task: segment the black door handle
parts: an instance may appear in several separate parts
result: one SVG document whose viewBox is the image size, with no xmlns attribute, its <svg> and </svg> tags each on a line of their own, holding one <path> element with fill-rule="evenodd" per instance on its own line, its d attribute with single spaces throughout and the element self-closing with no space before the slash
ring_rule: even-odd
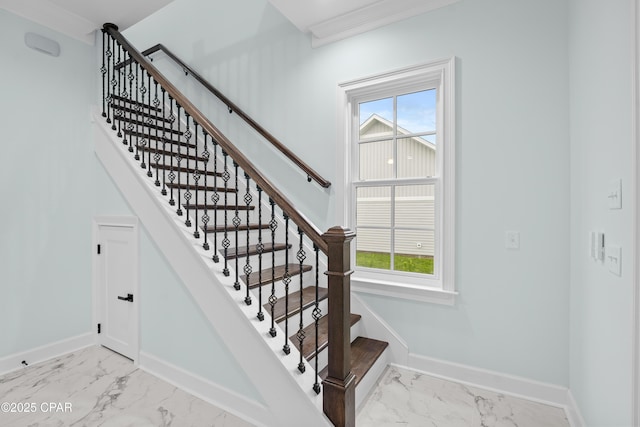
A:
<svg viewBox="0 0 640 427">
<path fill-rule="evenodd" d="M 117 298 L 120 300 L 126 301 L 133 302 L 133 295 L 129 293 L 126 297 L 118 296 Z"/>
</svg>

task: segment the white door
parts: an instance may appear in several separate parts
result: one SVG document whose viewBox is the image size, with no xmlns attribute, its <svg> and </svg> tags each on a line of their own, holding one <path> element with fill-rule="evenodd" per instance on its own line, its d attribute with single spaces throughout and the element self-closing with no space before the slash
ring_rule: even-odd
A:
<svg viewBox="0 0 640 427">
<path fill-rule="evenodd" d="M 97 301 L 99 332 L 98 338 L 101 344 L 133 360 L 137 359 L 138 343 L 138 297 L 137 293 L 138 285 L 138 264 L 136 228 L 132 226 L 122 226 L 98 225 L 97 265 L 98 273 L 98 290 Z"/>
</svg>

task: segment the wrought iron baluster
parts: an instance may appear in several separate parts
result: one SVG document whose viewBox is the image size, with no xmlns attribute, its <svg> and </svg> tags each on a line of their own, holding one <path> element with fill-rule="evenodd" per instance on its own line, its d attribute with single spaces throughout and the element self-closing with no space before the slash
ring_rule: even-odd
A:
<svg viewBox="0 0 640 427">
<path fill-rule="evenodd" d="M 162 188 L 161 193 L 163 196 L 167 196 L 166 181 L 166 162 L 167 158 L 166 153 L 163 157 L 162 178 Z M 166 120 L 162 120 L 163 132 L 163 148 L 166 152 L 166 141 L 167 137 L 166 133 L 167 129 Z M 162 97 L 163 111 L 162 117 L 165 118 L 165 114 L 164 112 L 166 108 L 166 90 L 161 86 Z M 168 157 L 172 158 L 172 154 Z"/>
<path fill-rule="evenodd" d="M 154 79 L 154 97 L 153 104 L 156 109 L 154 112 L 155 124 L 155 141 L 156 151 L 154 155 L 154 159 L 156 168 L 156 179 L 154 185 L 158 187 L 161 185 L 159 179 L 159 162 L 162 157 L 167 155 L 165 154 L 161 155 L 158 147 L 160 143 L 159 131 L 161 114 L 158 110 L 161 103 L 158 96 L 158 83 Z M 167 150 L 166 149 L 166 143 L 164 138 L 162 138 L 162 143 L 163 151 Z"/>
<path fill-rule="evenodd" d="M 177 150 L 173 156 L 176 160 L 178 173 L 177 174 L 178 179 L 177 186 L 177 207 L 176 214 L 181 217 L 183 213 L 182 210 L 181 185 L 181 162 L 182 160 L 181 147 L 182 146 L 178 145 Z M 180 133 L 181 125 L 181 108 L 180 104 L 176 102 L 177 110 L 177 116 L 178 134 Z"/>
<path fill-rule="evenodd" d="M 288 355 L 290 352 L 290 347 L 288 343 L 289 331 L 288 325 L 289 321 L 288 312 L 289 314 L 289 286 L 291 281 L 291 277 L 289 271 L 289 217 L 286 212 L 283 212 L 283 216 L 285 221 L 285 272 L 283 278 L 283 282 L 285 285 L 285 320 L 284 318 L 285 326 L 284 342 L 283 349 L 284 353 Z M 274 255 L 275 257 L 275 250 Z"/>
<path fill-rule="evenodd" d="M 111 116 L 113 112 L 113 95 L 111 91 L 111 71 L 113 64 L 113 38 L 109 35 L 107 38 L 107 49 L 105 53 L 107 60 L 107 93 L 105 97 L 105 100 L 107 104 L 107 123 L 111 123 Z"/>
<path fill-rule="evenodd" d="M 319 306 L 319 248 L 315 243 L 313 247 L 315 254 L 315 306 L 312 313 L 315 325 L 315 365 L 315 382 L 312 389 L 318 394 L 320 393 L 321 389 L 319 382 L 318 350 L 319 346 L 319 321 L 322 316 L 322 312 Z"/>
<path fill-rule="evenodd" d="M 263 268 L 262 258 L 264 250 L 264 245 L 262 239 L 262 189 L 256 185 L 256 187 L 258 194 L 258 242 L 257 246 L 258 250 L 258 281 L 259 285 L 258 294 L 259 299 L 258 304 L 258 310 L 257 317 L 260 321 L 264 320 L 263 306 L 262 289 L 263 279 L 262 272 Z"/>
<path fill-rule="evenodd" d="M 134 107 L 136 119 L 135 130 L 135 160 L 140 161 L 140 156 L 139 149 L 141 141 L 140 140 L 140 134 L 141 132 L 140 127 L 141 113 L 142 109 L 139 96 L 141 92 L 140 79 L 140 66 L 136 61 L 135 68 L 135 100 Z"/>
<path fill-rule="evenodd" d="M 202 227 L 204 231 L 204 235 L 203 250 L 209 250 L 210 248 L 208 241 L 208 224 L 210 220 L 210 217 L 208 213 L 208 193 L 209 189 L 208 184 L 208 166 L 210 157 L 210 153 L 208 149 L 208 145 L 207 141 L 208 133 L 203 129 L 203 137 L 204 149 L 202 155 L 204 159 L 204 199 L 204 213 L 202 217 Z"/>
<path fill-rule="evenodd" d="M 117 105 L 121 107 L 123 103 L 122 99 L 121 80 L 121 72 L 117 70 L 117 66 L 121 63 L 121 58 L 122 48 L 119 42 L 113 46 L 117 46 L 117 61 L 114 66 L 113 71 L 113 92 L 117 94 L 118 98 Z M 122 109 L 116 109 L 114 112 L 114 120 L 112 124 L 112 130 L 117 130 L 117 137 L 120 138 L 122 137 L 121 126 L 121 120 L 120 120 L 122 113 Z M 114 61 L 116 56 L 114 51 Z M 116 122 L 118 123 L 116 127 Z"/>
<path fill-rule="evenodd" d="M 269 332 L 272 337 L 276 337 L 277 333 L 275 326 L 275 318 L 274 314 L 275 306 L 278 300 L 277 296 L 275 294 L 275 251 L 272 250 L 271 255 L 271 292 L 268 301 L 270 306 L 271 324 L 270 330 Z M 270 208 L 270 215 L 269 228 L 271 232 L 271 241 L 272 249 L 275 247 L 275 233 L 279 224 L 275 218 L 275 202 L 270 196 L 269 200 Z"/>
<path fill-rule="evenodd" d="M 122 108 L 119 111 L 119 131 L 123 139 L 122 142 L 123 145 L 128 145 L 127 136 L 128 117 L 127 104 L 130 105 L 129 94 L 127 88 L 127 83 L 128 77 L 126 72 L 128 64 L 127 58 L 129 53 L 125 50 L 123 53 L 124 61 L 119 64 L 119 80 L 122 85 L 120 94 L 121 98 L 120 104 Z"/>
<path fill-rule="evenodd" d="M 303 360 L 303 354 L 302 350 L 305 337 L 303 317 L 303 273 L 304 275 L 303 263 L 306 258 L 306 254 L 304 250 L 303 241 L 304 236 L 302 229 L 298 228 L 299 240 L 299 249 L 296 255 L 296 257 L 299 263 L 299 311 L 300 309 L 299 318 L 299 329 L 297 333 L 297 338 L 299 342 L 300 354 L 300 358 L 298 366 L 298 370 L 303 374 L 305 371 L 305 366 Z"/>
<path fill-rule="evenodd" d="M 141 122 L 139 130 L 139 133 L 141 137 L 138 144 L 141 148 L 141 153 L 140 157 L 141 161 L 141 168 L 146 170 L 147 166 L 145 160 L 145 150 L 152 148 L 144 131 L 144 124 L 146 121 L 145 117 L 147 113 L 145 110 L 145 106 L 149 103 L 146 101 L 147 95 L 150 91 L 145 84 L 145 80 L 146 70 L 141 66 L 140 73 L 140 86 L 139 91 L 141 96 L 139 102 L 140 102 L 139 107 Z"/>
<path fill-rule="evenodd" d="M 184 136 L 186 144 L 186 153 L 185 157 L 186 163 L 186 185 L 184 194 L 185 204 L 186 206 L 190 206 L 190 200 L 194 197 L 191 191 L 190 180 L 191 173 L 189 171 L 190 163 L 189 158 L 190 154 L 189 149 L 190 139 L 192 135 L 190 129 L 190 116 L 185 110 L 186 122 L 186 126 Z M 190 213 L 189 209 L 186 209 L 186 215 L 185 224 L 187 227 L 191 227 Z M 196 219 L 197 217 L 197 206 L 196 207 Z M 197 199 L 195 204 L 197 205 Z M 194 207 L 191 205 L 192 209 Z"/>
<path fill-rule="evenodd" d="M 173 185 L 177 177 L 176 172 L 179 174 L 180 172 L 175 169 L 174 164 L 175 155 L 171 153 L 170 158 L 170 171 L 168 175 L 170 184 L 170 198 L 169 202 L 170 206 L 175 206 L 174 191 L 174 187 Z M 173 98 L 170 94 L 169 97 L 170 113 L 169 120 L 172 130 L 174 124 L 176 120 L 176 116 L 174 115 L 173 108 L 174 102 Z"/>
<path fill-rule="evenodd" d="M 148 83 L 148 103 L 147 118 L 145 122 L 147 126 L 147 135 L 148 147 L 147 154 L 148 152 L 147 161 L 147 176 L 152 177 L 153 175 L 151 170 L 152 154 L 152 129 L 150 125 L 153 123 L 153 115 L 152 115 L 154 111 L 153 106 L 152 93 L 152 76 L 147 71 Z M 157 154 L 158 142 L 156 139 L 155 144 L 155 151 Z"/>
<path fill-rule="evenodd" d="M 213 223 L 214 229 L 214 237 L 213 242 L 214 242 L 212 259 L 215 263 L 219 263 L 219 257 L 217 244 L 218 240 L 218 203 L 220 198 L 219 194 L 218 183 L 218 142 L 212 138 L 214 155 L 213 161 L 214 169 L 214 192 L 212 196 L 212 200 L 214 203 L 213 209 L 214 219 Z"/>
<path fill-rule="evenodd" d="M 126 73 L 127 77 L 129 81 L 129 89 L 128 94 L 130 102 L 129 103 L 131 107 L 134 107 L 133 100 L 133 92 L 134 94 L 133 84 L 135 77 L 133 73 L 133 65 L 134 61 L 129 53 L 129 58 L 127 64 L 128 73 Z M 128 151 L 132 153 L 134 152 L 133 145 L 133 137 L 132 133 L 134 128 L 133 120 L 134 121 L 133 114 L 134 116 L 134 108 L 129 108 L 128 111 L 128 123 L 126 124 L 126 128 L 129 132 L 128 137 Z M 125 142 L 127 137 L 125 133 Z"/>
<path fill-rule="evenodd" d="M 106 82 L 108 78 L 107 75 L 108 70 L 106 64 L 106 60 L 105 60 L 108 48 L 106 47 L 107 41 L 107 35 L 103 28 L 102 33 L 102 48 L 103 52 L 102 59 L 102 65 L 100 69 L 102 76 L 102 117 L 107 118 L 107 91 L 106 93 L 107 87 Z"/>
<path fill-rule="evenodd" d="M 246 262 L 244 267 L 244 271 L 246 279 L 246 292 L 245 301 L 246 305 L 251 305 L 252 301 L 251 299 L 249 286 L 250 282 L 250 276 L 252 272 L 252 267 L 250 261 L 250 255 L 249 251 L 250 241 L 250 205 L 252 201 L 252 197 L 250 191 L 250 176 L 245 172 L 244 175 L 246 182 L 246 191 L 244 196 L 244 200 L 246 208 L 246 245 L 247 249 L 246 254 Z M 258 255 L 261 257 L 261 247 L 257 246 Z"/>
<path fill-rule="evenodd" d="M 224 255 L 225 263 L 223 271 L 223 274 L 228 277 L 230 274 L 228 267 L 228 250 L 230 243 L 228 236 L 228 182 L 230 178 L 230 174 L 228 170 L 228 155 L 223 149 L 222 152 L 224 159 L 224 163 L 222 176 L 224 183 L 224 207 L 223 205 L 224 213 L 224 236 L 222 244 L 224 251 Z"/>
<path fill-rule="evenodd" d="M 115 117 L 115 92 L 116 86 L 118 82 L 115 78 L 115 69 L 116 51 L 115 53 L 116 46 L 116 42 L 112 37 L 111 40 L 109 52 L 110 53 L 109 60 L 110 79 L 109 82 L 109 96 L 111 107 L 110 106 L 111 114 L 111 119 L 107 122 L 111 124 L 111 130 L 116 130 Z"/>
<path fill-rule="evenodd" d="M 197 152 L 198 134 L 198 124 L 194 119 L 194 131 L 196 148 L 194 148 L 195 159 L 194 162 L 194 170 L 193 175 L 195 191 L 195 197 L 194 201 L 195 203 L 194 230 L 193 234 L 194 238 L 200 238 L 199 229 L 199 218 L 198 214 L 199 192 L 199 188 L 198 186 L 201 175 L 199 169 Z M 205 197 L 205 210 L 206 208 L 206 195 Z M 206 169 L 206 163 L 205 166 Z"/>
<path fill-rule="evenodd" d="M 235 213 L 234 217 L 232 220 L 234 227 L 234 232 L 236 248 L 235 265 L 235 278 L 234 287 L 237 291 L 241 289 L 239 282 L 239 258 L 238 253 L 240 248 L 239 243 L 238 232 L 241 221 L 239 214 L 239 204 L 238 195 L 239 191 L 238 186 L 239 179 L 238 178 L 238 169 L 239 165 L 233 160 L 233 165 L 235 172 L 234 180 L 235 188 L 234 186 L 235 200 L 235 207 L 234 205 Z M 248 245 L 246 248 L 247 252 L 249 251 Z"/>
</svg>

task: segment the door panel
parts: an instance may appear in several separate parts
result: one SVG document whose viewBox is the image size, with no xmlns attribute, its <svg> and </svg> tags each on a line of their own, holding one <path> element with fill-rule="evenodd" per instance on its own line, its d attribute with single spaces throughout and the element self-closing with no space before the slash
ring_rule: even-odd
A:
<svg viewBox="0 0 640 427">
<path fill-rule="evenodd" d="M 101 344 L 127 357 L 134 359 L 137 351 L 137 268 L 138 262 L 135 241 L 135 228 L 99 225 L 99 240 L 101 247 L 99 258 L 99 320 L 101 328 L 100 340 Z M 132 302 L 126 298 L 129 294 L 133 295 Z"/>
</svg>

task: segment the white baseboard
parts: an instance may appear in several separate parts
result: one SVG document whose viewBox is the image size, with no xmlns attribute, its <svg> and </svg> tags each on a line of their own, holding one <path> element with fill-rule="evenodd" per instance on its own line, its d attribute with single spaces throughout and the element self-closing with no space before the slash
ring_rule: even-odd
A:
<svg viewBox="0 0 640 427">
<path fill-rule="evenodd" d="M 141 352 L 139 359 L 139 368 L 199 398 L 256 426 L 267 426 L 276 425 L 275 419 L 268 408 L 235 392 L 201 377 L 145 352 Z"/>
<path fill-rule="evenodd" d="M 569 414 L 569 390 L 564 387 L 497 372 L 414 354 L 410 353 L 408 359 L 408 368 L 422 372 L 426 374 L 461 383 L 546 404 L 563 408 Z M 582 427 L 578 424 L 573 427 Z"/>
<path fill-rule="evenodd" d="M 587 425 L 584 420 L 577 404 L 570 390 L 568 391 L 566 408 L 565 408 L 571 427 L 586 427 Z"/>
<path fill-rule="evenodd" d="M 0 376 L 10 372 L 18 370 L 25 367 L 22 363 L 24 360 L 29 366 L 38 363 L 91 346 L 96 344 L 96 338 L 94 333 L 87 333 L 76 336 L 21 352 L 13 354 L 0 358 Z"/>
</svg>

